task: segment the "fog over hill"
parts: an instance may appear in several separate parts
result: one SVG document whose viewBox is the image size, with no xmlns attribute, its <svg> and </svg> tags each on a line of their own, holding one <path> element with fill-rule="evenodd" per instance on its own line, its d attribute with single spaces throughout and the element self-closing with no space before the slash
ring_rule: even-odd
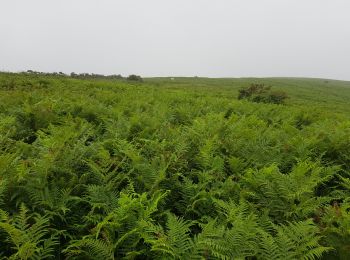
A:
<svg viewBox="0 0 350 260">
<path fill-rule="evenodd" d="M 157 0 L 142 1 L 132 0 L 74 0 L 48 1 L 2 0 L 1 5 L 0 25 L 1 33 L 0 54 L 0 70 L 11 71 L 29 70 L 74 72 L 78 73 L 89 72 L 104 74 L 140 74 L 144 76 L 196 76 L 219 77 L 279 77 L 283 76 L 329 78 L 350 80 L 349 68 L 350 52 L 350 17 L 348 13 L 350 6 L 349 0 L 310 0 L 306 1 L 282 0 L 216 0 L 171 1 Z"/>
</svg>

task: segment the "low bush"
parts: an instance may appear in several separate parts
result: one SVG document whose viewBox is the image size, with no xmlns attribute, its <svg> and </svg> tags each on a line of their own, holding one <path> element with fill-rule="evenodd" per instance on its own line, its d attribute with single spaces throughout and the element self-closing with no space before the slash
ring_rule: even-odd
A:
<svg viewBox="0 0 350 260">
<path fill-rule="evenodd" d="M 263 84 L 251 84 L 249 87 L 240 89 L 239 92 L 238 99 L 247 99 L 250 101 L 260 103 L 284 104 L 286 99 L 288 98 L 288 96 L 285 92 L 281 91 L 271 91 L 271 86 L 266 86 Z"/>
<path fill-rule="evenodd" d="M 135 81 L 142 82 L 143 80 L 141 76 L 132 74 L 128 76 L 127 79 L 129 81 Z"/>
</svg>

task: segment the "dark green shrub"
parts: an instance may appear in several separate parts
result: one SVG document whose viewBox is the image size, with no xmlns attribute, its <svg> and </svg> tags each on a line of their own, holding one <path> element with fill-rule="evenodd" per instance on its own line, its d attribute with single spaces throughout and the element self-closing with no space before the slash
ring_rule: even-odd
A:
<svg viewBox="0 0 350 260">
<path fill-rule="evenodd" d="M 127 79 L 129 81 L 135 81 L 142 82 L 143 80 L 141 76 L 132 74 L 128 76 Z"/>
<path fill-rule="evenodd" d="M 250 98 L 254 95 L 261 95 L 265 93 L 270 90 L 270 87 L 266 86 L 263 84 L 251 84 L 249 87 L 240 89 L 239 92 L 238 99 Z"/>
<path fill-rule="evenodd" d="M 268 96 L 269 102 L 267 103 L 282 104 L 283 104 L 288 97 L 288 96 L 285 92 L 281 91 L 271 91 Z"/>
<path fill-rule="evenodd" d="M 281 91 L 271 91 L 271 86 L 266 86 L 263 84 L 251 84 L 249 87 L 240 89 L 239 92 L 238 99 L 247 99 L 250 101 L 260 103 L 268 103 L 279 104 L 283 104 L 288 97 L 288 96 L 285 92 Z"/>
</svg>

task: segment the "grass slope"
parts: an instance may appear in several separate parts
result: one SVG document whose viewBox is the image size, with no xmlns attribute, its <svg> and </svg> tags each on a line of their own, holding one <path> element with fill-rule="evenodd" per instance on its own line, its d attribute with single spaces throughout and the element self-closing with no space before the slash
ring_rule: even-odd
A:
<svg viewBox="0 0 350 260">
<path fill-rule="evenodd" d="M 350 237 L 350 105 L 350 82 L 316 79 L 278 78 L 258 79 L 150 78 L 139 84 L 120 80 L 82 80 L 60 77 L 2 73 L 0 77 L 0 257 L 19 259 L 215 259 L 349 259 Z M 237 100 L 238 89 L 252 83 L 263 83 L 287 92 L 290 97 L 286 105 L 260 104 Z"/>
</svg>

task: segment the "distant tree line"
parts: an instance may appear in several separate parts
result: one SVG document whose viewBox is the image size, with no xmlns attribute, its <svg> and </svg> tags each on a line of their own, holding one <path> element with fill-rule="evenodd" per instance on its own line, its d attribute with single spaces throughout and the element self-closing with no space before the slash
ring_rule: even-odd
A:
<svg viewBox="0 0 350 260">
<path fill-rule="evenodd" d="M 90 73 L 92 74 L 86 73 L 82 73 L 78 74 L 73 72 L 71 74 L 70 72 L 70 77 L 74 78 L 87 79 L 123 79 L 123 76 L 119 74 L 117 75 L 108 75 L 98 74 Z"/>
<path fill-rule="evenodd" d="M 36 75 L 51 76 L 70 76 L 62 72 L 43 72 L 31 70 L 27 70 L 26 72 L 22 72 L 22 74 L 31 74 Z"/>
<path fill-rule="evenodd" d="M 79 73 L 71 72 L 70 74 L 66 74 L 62 72 L 51 72 L 53 73 L 46 72 L 42 72 L 30 70 L 28 70 L 23 74 L 30 74 L 48 76 L 62 76 L 80 79 L 113 79 L 120 80 L 124 79 L 130 81 L 136 81 L 141 82 L 143 81 L 142 77 L 138 75 L 132 74 L 126 77 L 121 76 L 123 75 L 117 74 L 107 75 L 91 73 Z"/>
</svg>

